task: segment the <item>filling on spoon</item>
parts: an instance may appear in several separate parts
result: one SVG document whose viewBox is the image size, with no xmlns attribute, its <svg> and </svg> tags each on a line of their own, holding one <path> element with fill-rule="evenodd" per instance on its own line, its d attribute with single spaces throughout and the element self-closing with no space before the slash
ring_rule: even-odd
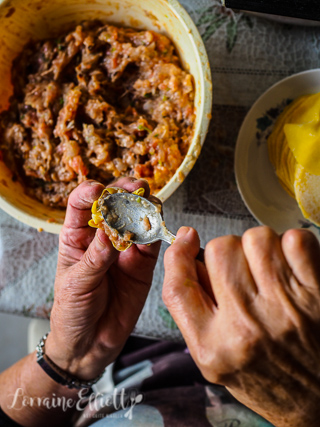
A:
<svg viewBox="0 0 320 427">
<path fill-rule="evenodd" d="M 118 219 L 117 215 L 113 212 L 108 212 L 107 208 L 104 204 L 104 200 L 106 193 L 110 194 L 121 193 L 130 193 L 122 188 L 114 187 L 107 187 L 102 193 L 99 199 L 93 203 L 92 208 L 92 219 L 88 222 L 91 227 L 102 229 L 105 232 L 115 248 L 119 251 L 124 251 L 128 249 L 132 244 L 131 240 L 132 240 L 134 236 L 130 231 L 125 231 L 122 237 L 119 233 L 114 227 L 108 225 L 104 219 L 102 212 L 107 216 L 109 224 L 114 224 Z M 143 197 L 145 192 L 144 188 L 140 188 L 132 193 L 134 194 Z"/>
</svg>

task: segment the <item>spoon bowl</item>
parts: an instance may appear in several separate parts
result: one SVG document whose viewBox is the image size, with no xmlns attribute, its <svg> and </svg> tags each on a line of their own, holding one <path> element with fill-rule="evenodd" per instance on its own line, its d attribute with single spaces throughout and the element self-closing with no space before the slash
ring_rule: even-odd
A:
<svg viewBox="0 0 320 427">
<path fill-rule="evenodd" d="M 105 221 L 109 227 L 116 231 L 121 237 L 135 244 L 150 244 L 162 240 L 170 244 L 174 242 L 175 236 L 166 227 L 162 216 L 160 204 L 155 204 L 143 197 L 130 193 L 116 193 L 105 196 L 101 205 L 101 212 Z"/>
</svg>

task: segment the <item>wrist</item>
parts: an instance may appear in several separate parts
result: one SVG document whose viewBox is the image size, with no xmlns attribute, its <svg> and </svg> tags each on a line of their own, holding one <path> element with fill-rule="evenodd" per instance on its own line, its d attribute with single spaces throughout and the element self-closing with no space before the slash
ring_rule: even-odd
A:
<svg viewBox="0 0 320 427">
<path fill-rule="evenodd" d="M 45 354 L 58 368 L 70 376 L 83 381 L 90 381 L 96 378 L 104 371 L 106 364 L 101 360 L 90 355 L 77 355 L 76 351 L 71 351 L 66 348 L 66 346 L 60 345 L 58 340 L 57 340 L 52 332 L 50 332 L 46 341 L 45 348 Z"/>
</svg>

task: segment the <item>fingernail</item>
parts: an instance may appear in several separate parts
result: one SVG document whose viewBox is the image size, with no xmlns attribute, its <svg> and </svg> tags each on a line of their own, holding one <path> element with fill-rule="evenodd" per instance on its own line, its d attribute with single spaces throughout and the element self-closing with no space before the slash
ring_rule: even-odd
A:
<svg viewBox="0 0 320 427">
<path fill-rule="evenodd" d="M 177 233 L 177 238 L 181 238 L 184 237 L 188 234 L 191 229 L 192 228 L 184 226 L 180 228 Z"/>
<path fill-rule="evenodd" d="M 86 181 L 87 185 L 94 186 L 100 186 L 104 185 L 94 180 L 88 180 Z"/>
</svg>

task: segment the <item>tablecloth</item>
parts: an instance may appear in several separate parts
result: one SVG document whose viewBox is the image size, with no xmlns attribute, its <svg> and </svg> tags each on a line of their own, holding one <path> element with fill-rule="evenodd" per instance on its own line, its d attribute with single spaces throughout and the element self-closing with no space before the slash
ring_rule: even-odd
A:
<svg viewBox="0 0 320 427">
<path fill-rule="evenodd" d="M 233 168 L 234 151 L 237 135 L 243 120 L 250 107 L 263 92 L 279 80 L 294 73 L 320 67 L 320 26 L 296 26 L 283 24 L 244 13 L 224 9 L 217 0 L 181 0 L 182 4 L 195 22 L 205 42 L 211 66 L 213 82 L 213 108 L 211 125 L 200 158 L 184 183 L 164 205 L 165 219 L 169 229 L 176 232 L 181 225 L 193 226 L 198 230 L 203 248 L 211 238 L 227 234 L 241 235 L 245 230 L 258 224 L 246 209 L 237 190 Z M 58 236 L 40 232 L 26 226 L 0 211 L 0 311 L 44 318 L 49 317 L 53 301 L 53 290 L 58 248 Z M 162 339 L 181 340 L 181 334 L 162 301 L 161 292 L 164 273 L 163 256 L 167 246 L 163 244 L 156 268 L 152 287 L 144 309 L 135 328 L 135 334 Z"/>
</svg>

